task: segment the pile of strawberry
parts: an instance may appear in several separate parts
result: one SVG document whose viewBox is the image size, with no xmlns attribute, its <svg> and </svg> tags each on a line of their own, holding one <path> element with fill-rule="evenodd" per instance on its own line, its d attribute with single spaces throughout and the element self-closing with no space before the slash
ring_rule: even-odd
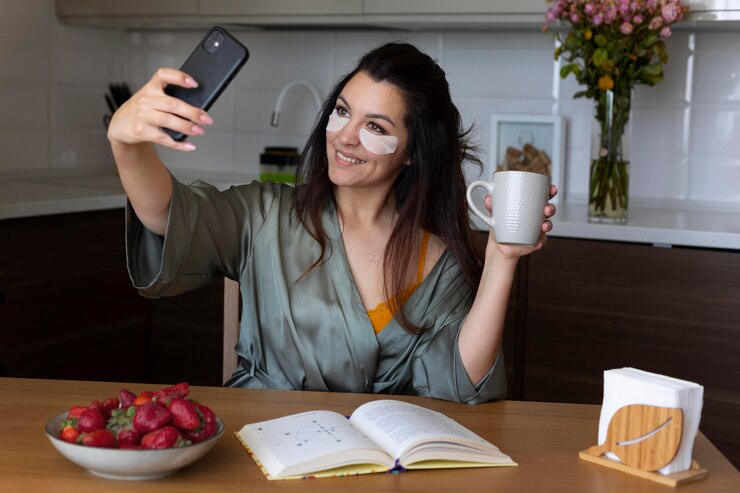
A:
<svg viewBox="0 0 740 493">
<path fill-rule="evenodd" d="M 66 441 L 93 447 L 132 449 L 159 449 L 185 446 L 202 441 L 214 435 L 217 430 L 216 415 L 207 407 L 187 397 L 189 390 L 188 383 L 184 382 L 154 392 L 144 391 L 137 395 L 126 389 L 121 389 L 119 393 L 120 399 L 113 397 L 101 401 L 95 400 L 88 406 L 72 406 L 60 427 L 60 438 Z"/>
</svg>

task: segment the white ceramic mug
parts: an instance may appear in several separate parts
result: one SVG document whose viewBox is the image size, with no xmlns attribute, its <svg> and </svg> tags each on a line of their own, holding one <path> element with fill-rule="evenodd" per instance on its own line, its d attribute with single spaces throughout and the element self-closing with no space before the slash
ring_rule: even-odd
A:
<svg viewBox="0 0 740 493">
<path fill-rule="evenodd" d="M 521 171 L 498 171 L 493 174 L 492 181 L 475 181 L 469 185 L 466 196 L 470 209 L 490 227 L 494 230 L 498 242 L 503 244 L 534 245 L 539 241 L 545 216 L 544 209 L 549 200 L 550 178 L 546 175 L 537 173 Z M 475 204 L 472 197 L 473 190 L 478 187 L 486 188 L 492 197 L 492 216 L 482 212 Z"/>
</svg>

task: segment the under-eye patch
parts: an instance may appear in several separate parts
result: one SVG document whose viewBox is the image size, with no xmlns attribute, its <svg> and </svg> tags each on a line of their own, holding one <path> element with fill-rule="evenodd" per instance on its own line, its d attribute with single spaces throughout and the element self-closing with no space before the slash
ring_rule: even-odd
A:
<svg viewBox="0 0 740 493">
<path fill-rule="evenodd" d="M 397 137 L 388 135 L 377 135 L 372 133 L 363 127 L 359 132 L 360 141 L 367 150 L 375 154 L 384 155 L 395 153 L 398 143 Z"/>
<path fill-rule="evenodd" d="M 349 121 L 349 118 L 339 116 L 335 111 L 330 114 L 326 129 L 328 131 L 336 132 L 339 131 L 345 127 Z"/>
<path fill-rule="evenodd" d="M 377 135 L 372 133 L 363 127 L 359 132 L 359 138 L 362 145 L 369 151 L 375 154 L 382 155 L 392 154 L 397 150 L 398 140 L 395 136 L 383 135 Z M 335 111 L 329 116 L 326 131 L 337 132 L 343 129 L 349 122 L 349 118 L 340 116 Z"/>
</svg>

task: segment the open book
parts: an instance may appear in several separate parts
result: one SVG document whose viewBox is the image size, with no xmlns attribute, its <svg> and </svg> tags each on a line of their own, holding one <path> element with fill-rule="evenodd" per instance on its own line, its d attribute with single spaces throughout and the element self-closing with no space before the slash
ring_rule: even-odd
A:
<svg viewBox="0 0 740 493">
<path fill-rule="evenodd" d="M 517 466 L 515 462 L 493 445 L 441 413 L 397 400 L 378 400 L 359 406 L 349 418 L 331 411 L 311 411 L 244 426 L 236 435 L 269 479 L 296 479 L 310 477 L 325 477 L 420 469 L 478 467 Z"/>
</svg>

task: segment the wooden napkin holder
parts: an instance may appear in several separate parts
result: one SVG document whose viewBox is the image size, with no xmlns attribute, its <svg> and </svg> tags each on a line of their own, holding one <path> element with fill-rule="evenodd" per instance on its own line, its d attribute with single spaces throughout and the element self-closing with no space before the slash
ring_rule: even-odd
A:
<svg viewBox="0 0 740 493">
<path fill-rule="evenodd" d="M 692 460 L 692 467 L 688 470 L 668 475 L 661 474 L 657 471 L 671 462 L 679 449 L 683 427 L 683 411 L 679 408 L 667 408 L 638 404 L 621 407 L 614 415 L 609 424 L 605 443 L 579 452 L 579 457 L 584 460 L 673 487 L 692 482 L 708 476 L 708 472 Z M 604 452 L 611 452 L 619 457 L 619 461 L 603 456 Z"/>
</svg>

